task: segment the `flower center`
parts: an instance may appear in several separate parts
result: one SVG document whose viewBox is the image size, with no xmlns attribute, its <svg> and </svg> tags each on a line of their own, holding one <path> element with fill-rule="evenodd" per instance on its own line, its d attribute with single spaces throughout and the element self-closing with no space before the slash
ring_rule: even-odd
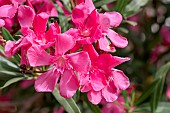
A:
<svg viewBox="0 0 170 113">
<path fill-rule="evenodd" d="M 57 66 L 58 70 L 62 75 L 66 67 L 66 62 L 64 58 L 63 57 L 59 57 L 57 60 Z"/>
<path fill-rule="evenodd" d="M 83 29 L 82 35 L 85 36 L 89 36 L 90 34 L 90 33 L 89 29 L 85 29 L 84 31 Z"/>
</svg>

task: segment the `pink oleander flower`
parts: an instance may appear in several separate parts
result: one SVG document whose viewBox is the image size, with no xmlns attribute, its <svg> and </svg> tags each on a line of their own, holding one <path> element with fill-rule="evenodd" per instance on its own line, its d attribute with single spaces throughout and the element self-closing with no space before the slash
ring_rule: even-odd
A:
<svg viewBox="0 0 170 113">
<path fill-rule="evenodd" d="M 60 28 L 57 23 L 51 23 L 48 31 L 46 31 L 46 27 L 49 16 L 48 14 L 44 13 L 42 13 L 35 15 L 34 11 L 31 7 L 23 5 L 20 5 L 18 9 L 18 20 L 21 26 L 21 31 L 24 36 L 20 36 L 22 37 L 17 41 L 7 41 L 6 45 L 5 46 L 5 53 L 7 57 L 11 57 L 12 56 L 19 50 L 21 50 L 21 64 L 29 65 L 27 64 L 29 64 L 27 60 L 26 53 L 29 48 L 33 45 L 41 45 L 44 49 L 48 48 L 53 45 L 54 45 L 55 38 L 58 33 L 60 33 Z M 33 26 L 33 30 L 29 28 Z"/>
<path fill-rule="evenodd" d="M 35 81 L 36 80 L 34 80 L 24 80 L 20 82 L 20 87 L 23 89 L 25 89 L 31 86 L 31 84 L 32 86 Z"/>
<path fill-rule="evenodd" d="M 78 43 L 83 44 L 91 44 L 94 42 L 98 41 L 100 49 L 106 51 L 110 52 L 115 51 L 115 50 L 114 46 L 122 48 L 126 47 L 128 43 L 127 39 L 123 37 L 114 31 L 109 28 L 114 27 L 118 27 L 122 20 L 122 17 L 120 13 L 116 12 L 107 12 L 103 14 L 104 13 L 98 13 L 93 4 L 91 0 L 86 0 L 86 1 L 79 4 L 73 9 L 72 14 L 72 20 L 75 25 L 77 29 L 70 29 L 69 32 L 71 34 L 77 39 Z M 111 45 L 107 38 L 107 37 L 110 39 L 111 43 Z"/>
<path fill-rule="evenodd" d="M 17 2 L 13 2 L 11 5 L 9 1 L 8 3 L 8 0 L 6 1 L 1 1 L 0 4 L 0 27 L 2 27 L 6 24 L 4 19 L 6 18 L 10 18 L 10 19 L 14 17 L 17 11 L 18 5 L 18 3 Z"/>
<path fill-rule="evenodd" d="M 98 55 L 92 45 L 85 45 L 83 49 L 85 51 L 87 51 L 90 57 L 91 61 L 91 65 L 89 73 L 84 74 L 80 73 L 79 76 L 81 88 L 81 92 L 88 92 L 87 96 L 88 96 L 89 101 L 93 103 L 93 104 L 97 104 L 101 101 L 102 97 L 108 102 L 112 102 L 116 100 L 120 91 L 120 90 L 124 90 L 129 87 L 130 83 L 129 84 L 129 80 L 121 70 L 115 69 L 113 68 L 120 64 L 124 62 L 129 60 L 129 58 L 123 58 L 115 56 L 113 56 L 109 54 L 102 54 Z"/>
<path fill-rule="evenodd" d="M 127 107 L 126 109 L 125 104 L 126 104 L 123 96 L 121 95 L 119 95 L 116 101 L 115 101 L 111 103 L 109 103 L 104 100 L 101 101 L 102 106 L 103 105 L 102 109 L 102 113 L 125 113 L 127 111 Z M 131 100 L 131 99 L 129 95 L 133 92 L 131 91 L 134 90 L 136 86 L 135 85 L 131 85 L 128 89 L 127 87 L 127 91 L 128 97 L 127 96 L 129 103 Z M 134 110 L 136 107 L 135 106 L 131 106 L 129 110 L 130 110 L 130 112 Z"/>
<path fill-rule="evenodd" d="M 167 88 L 166 93 L 166 97 L 167 95 L 168 100 L 170 100 L 170 85 L 168 85 Z"/>
<path fill-rule="evenodd" d="M 46 12 L 48 15 L 53 17 L 54 15 L 54 17 L 58 16 L 58 13 L 54 4 L 51 0 L 30 0 L 30 1 L 35 8 L 36 9 L 36 13 L 39 13 L 37 14 L 44 12 Z"/>
<path fill-rule="evenodd" d="M 163 26 L 161 29 L 160 34 L 162 36 L 163 40 L 163 44 L 168 46 L 169 44 L 170 46 L 170 27 Z"/>
<path fill-rule="evenodd" d="M 155 49 L 154 47 L 150 55 L 150 61 L 154 63 L 156 63 L 158 61 L 158 57 L 164 52 L 168 49 L 164 46 L 160 44 L 156 45 Z"/>
<path fill-rule="evenodd" d="M 68 98 L 72 97 L 75 93 L 76 91 L 79 87 L 78 79 L 76 77 L 76 73 L 74 72 L 87 73 L 90 66 L 90 60 L 88 55 L 87 52 L 79 52 L 68 54 L 67 55 L 68 52 L 75 44 L 76 43 L 74 39 L 71 35 L 63 34 L 58 34 L 56 38 L 55 47 L 55 56 L 53 56 L 47 53 L 41 46 L 35 45 L 34 45 L 30 48 L 29 49 L 27 53 L 29 61 L 31 66 L 36 67 L 34 66 L 53 65 L 53 66 L 51 69 L 44 73 L 39 76 L 35 82 L 35 87 L 36 91 L 41 92 L 52 92 L 56 86 L 57 82 L 60 81 L 59 84 L 59 87 L 60 93 L 63 97 Z"/>
</svg>

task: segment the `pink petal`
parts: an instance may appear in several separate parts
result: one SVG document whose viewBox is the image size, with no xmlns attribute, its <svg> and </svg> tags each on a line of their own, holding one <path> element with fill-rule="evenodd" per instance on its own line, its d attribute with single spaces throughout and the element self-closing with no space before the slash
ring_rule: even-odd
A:
<svg viewBox="0 0 170 113">
<path fill-rule="evenodd" d="M 82 3 L 78 5 L 74 8 L 73 7 L 72 14 L 72 20 L 77 27 L 79 27 L 79 25 L 82 25 L 85 21 L 88 16 L 89 11 L 87 7 L 84 3 Z"/>
<path fill-rule="evenodd" d="M 90 73 L 91 80 L 91 84 L 94 91 L 99 91 L 104 88 L 106 84 L 106 80 L 105 75 L 100 72 L 101 71 L 94 70 L 94 72 L 92 73 Z"/>
<path fill-rule="evenodd" d="M 105 104 L 103 108 L 102 106 L 102 113 L 123 113 L 123 109 L 118 105 L 116 104 L 118 103 L 107 103 L 106 106 Z"/>
<path fill-rule="evenodd" d="M 110 24 L 112 27 L 116 27 L 119 26 L 122 21 L 122 15 L 120 13 L 116 12 L 107 12 L 103 14 L 106 15 L 110 20 Z"/>
<path fill-rule="evenodd" d="M 110 39 L 114 46 L 115 45 L 117 47 L 123 48 L 127 46 L 128 44 L 128 42 L 126 38 L 121 36 L 121 35 L 110 29 L 109 28 L 107 35 L 109 39 Z"/>
<path fill-rule="evenodd" d="M 78 39 L 77 35 L 79 35 L 79 33 L 78 29 L 71 28 L 64 33 L 72 36 L 75 37 L 73 38 L 77 40 Z"/>
<path fill-rule="evenodd" d="M 94 60 L 99 56 L 97 52 L 93 46 L 92 44 L 86 44 L 85 46 L 84 44 L 83 51 L 89 52 L 88 53 L 91 60 L 92 62 Z"/>
<path fill-rule="evenodd" d="M 170 98 L 170 85 L 167 86 L 166 95 L 169 100 Z"/>
<path fill-rule="evenodd" d="M 96 58 L 96 66 L 102 70 L 108 70 L 114 67 L 119 65 L 120 64 L 129 60 L 131 59 L 126 57 L 125 58 L 117 57 L 118 56 L 113 56 L 109 54 L 101 54 L 98 58 L 97 60 Z"/>
<path fill-rule="evenodd" d="M 45 37 L 48 43 L 49 42 L 53 42 L 57 36 L 57 34 L 60 34 L 61 33 L 61 29 L 57 22 L 55 23 L 51 23 L 50 26 L 49 30 L 46 32 Z"/>
<path fill-rule="evenodd" d="M 79 86 L 78 80 L 77 80 L 76 76 L 73 71 L 69 70 L 65 70 L 63 74 L 64 75 L 61 75 L 60 83 L 59 84 L 59 88 L 61 96 L 62 96 L 66 98 L 71 98 L 76 92 Z"/>
<path fill-rule="evenodd" d="M 99 18 L 101 29 L 103 32 L 107 32 L 108 28 L 109 30 L 110 24 L 110 20 L 106 15 L 102 14 L 99 15 L 100 19 Z"/>
<path fill-rule="evenodd" d="M 4 17 L 13 18 L 14 17 L 18 7 L 18 5 L 16 2 L 15 4 L 9 5 L 4 5 L 0 7 L 0 18 Z"/>
<path fill-rule="evenodd" d="M 22 47 L 21 50 L 21 56 L 20 65 L 25 64 L 25 65 L 29 65 L 26 55 L 26 53 L 28 49 L 27 47 Z"/>
<path fill-rule="evenodd" d="M 37 35 L 40 34 L 44 33 L 46 30 L 46 26 L 48 21 L 49 15 L 47 13 L 43 12 L 35 16 L 33 23 L 33 27 L 35 32 Z"/>
<path fill-rule="evenodd" d="M 90 38 L 90 40 L 91 38 L 90 43 L 92 43 L 96 41 L 102 37 L 103 37 L 102 31 L 98 28 L 100 27 L 97 27 L 97 29 L 96 27 L 93 35 L 94 36 Z"/>
<path fill-rule="evenodd" d="M 88 92 L 87 96 L 88 96 L 89 101 L 94 104 L 99 104 L 102 98 L 102 96 L 101 91 L 96 91 L 90 90 L 92 91 Z"/>
<path fill-rule="evenodd" d="M 50 55 L 43 49 L 39 46 L 38 45 L 34 45 L 28 49 L 27 54 L 30 65 L 34 67 L 37 66 L 51 65 L 50 64 L 50 62 L 52 58 L 52 56 Z"/>
<path fill-rule="evenodd" d="M 73 67 L 76 71 L 83 73 L 87 73 L 89 70 L 91 63 L 90 59 L 87 52 L 76 52 L 78 53 L 73 53 L 66 56 L 68 56 L 68 60 L 69 62 Z"/>
<path fill-rule="evenodd" d="M 14 55 L 13 52 L 12 52 L 15 45 L 15 42 L 9 40 L 9 41 L 6 42 L 5 48 L 4 52 L 5 50 L 5 54 L 8 58 Z"/>
<path fill-rule="evenodd" d="M 30 7 L 29 6 L 21 5 L 20 7 L 19 5 L 18 12 L 18 20 L 20 24 L 21 27 L 31 27 L 32 25 L 35 14 L 34 10 Z"/>
<path fill-rule="evenodd" d="M 113 78 L 115 86 L 121 90 L 125 90 L 126 89 L 130 86 L 130 82 L 128 78 L 123 72 L 123 71 L 115 69 L 112 71 L 111 72 L 111 77 Z"/>
<path fill-rule="evenodd" d="M 55 88 L 60 75 L 56 70 L 55 68 L 52 69 L 44 73 L 39 76 L 38 77 L 35 82 L 34 86 L 37 92 L 53 92 L 54 88 Z"/>
<path fill-rule="evenodd" d="M 85 4 L 89 7 L 88 8 L 90 11 L 91 13 L 95 8 L 95 7 L 92 1 L 93 0 L 85 0 Z"/>
<path fill-rule="evenodd" d="M 113 52 L 116 51 L 114 47 L 111 47 L 107 39 L 105 38 L 107 37 L 103 37 L 98 40 L 99 42 L 99 46 L 101 50 L 109 52 Z"/>
<path fill-rule="evenodd" d="M 97 26 L 99 22 L 99 14 L 96 9 L 94 9 L 87 18 L 85 25 L 85 27 L 90 29 Z"/>
<path fill-rule="evenodd" d="M 92 87 L 90 83 L 88 82 L 81 87 L 81 92 L 88 92 L 93 89 L 92 88 Z"/>
<path fill-rule="evenodd" d="M 5 21 L 2 19 L 0 19 L 0 28 L 4 26 L 5 25 Z"/>
<path fill-rule="evenodd" d="M 107 102 L 112 102 L 116 100 L 118 98 L 117 89 L 113 83 L 112 82 L 108 82 L 110 83 L 102 90 L 102 95 L 105 99 Z"/>
<path fill-rule="evenodd" d="M 63 34 L 58 34 L 56 39 L 56 43 L 55 48 L 56 46 L 56 52 L 55 50 L 56 55 L 62 55 L 69 50 L 73 48 L 76 42 L 75 41 L 71 35 Z"/>
<path fill-rule="evenodd" d="M 80 87 L 81 85 L 81 90 L 80 88 L 81 92 L 87 92 L 91 90 L 92 88 L 91 84 L 89 78 L 90 80 L 89 75 L 90 74 L 84 74 L 78 73 L 79 83 Z"/>
</svg>

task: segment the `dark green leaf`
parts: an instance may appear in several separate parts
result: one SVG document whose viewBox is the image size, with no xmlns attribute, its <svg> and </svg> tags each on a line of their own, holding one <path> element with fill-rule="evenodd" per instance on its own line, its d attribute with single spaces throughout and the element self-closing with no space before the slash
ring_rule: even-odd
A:
<svg viewBox="0 0 170 113">
<path fill-rule="evenodd" d="M 6 28 L 2 27 L 2 34 L 4 39 L 8 41 L 9 40 L 15 41 L 13 40 L 15 40 Z"/>
<path fill-rule="evenodd" d="M 58 88 L 56 87 L 53 92 L 52 94 L 53 94 L 56 99 L 65 109 L 68 113 L 81 113 L 78 107 L 75 102 L 72 98 L 68 99 L 66 99 L 61 96 L 60 96 Z"/>
<path fill-rule="evenodd" d="M 158 103 L 162 94 L 165 81 L 166 75 L 167 74 L 169 69 L 170 69 L 170 62 L 168 62 L 168 63 L 161 67 L 157 72 L 155 76 L 155 79 L 161 78 L 161 80 L 157 85 L 154 93 L 153 94 L 151 101 L 151 109 L 153 113 L 155 113 Z"/>
<path fill-rule="evenodd" d="M 146 98 L 147 99 L 152 93 L 155 89 L 157 83 L 160 82 L 161 79 L 156 79 L 156 80 L 151 83 L 153 84 L 151 84 L 147 87 L 145 91 L 143 91 L 143 93 L 139 98 L 134 104 L 137 105 L 143 102 L 143 100 L 144 102 Z"/>
<path fill-rule="evenodd" d="M 117 0 L 116 7 L 116 11 L 120 12 L 122 14 L 124 11 L 125 6 L 126 6 L 129 1 L 130 0 Z"/>
<path fill-rule="evenodd" d="M 96 0 L 98 1 L 94 2 L 95 7 L 100 7 L 106 4 L 116 1 L 117 0 Z"/>
<path fill-rule="evenodd" d="M 168 102 L 159 102 L 157 109 L 155 113 L 169 113 L 170 109 L 170 103 Z M 140 113 L 138 112 L 147 113 L 151 113 L 151 109 L 150 108 L 149 103 L 144 103 L 146 104 L 143 104 L 139 106 L 136 108 L 135 109 L 133 112 L 134 113 Z"/>
</svg>

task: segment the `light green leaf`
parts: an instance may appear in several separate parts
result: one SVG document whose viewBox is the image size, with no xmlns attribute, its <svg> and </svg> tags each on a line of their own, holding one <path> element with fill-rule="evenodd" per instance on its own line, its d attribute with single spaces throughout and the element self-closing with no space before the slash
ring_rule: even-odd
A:
<svg viewBox="0 0 170 113">
<path fill-rule="evenodd" d="M 136 26 L 138 24 L 136 22 L 127 20 L 123 20 L 123 23 L 125 23 L 129 24 L 133 26 Z"/>
<path fill-rule="evenodd" d="M 141 12 L 141 7 L 145 6 L 149 1 L 150 0 L 133 0 L 127 5 L 126 5 L 125 9 L 124 16 L 127 17 L 131 16 L 139 12 L 140 10 Z"/>
<path fill-rule="evenodd" d="M 64 98 L 61 96 L 60 96 L 58 88 L 57 89 L 58 85 L 54 90 L 52 94 L 53 94 L 56 99 L 64 108 L 68 113 L 81 113 L 78 107 L 75 102 L 72 98 L 68 99 Z"/>
<path fill-rule="evenodd" d="M 19 81 L 24 80 L 25 77 L 16 77 L 14 78 L 13 78 L 9 80 L 1 87 L 0 88 L 1 89 L 2 89 L 10 85 Z"/>
</svg>

